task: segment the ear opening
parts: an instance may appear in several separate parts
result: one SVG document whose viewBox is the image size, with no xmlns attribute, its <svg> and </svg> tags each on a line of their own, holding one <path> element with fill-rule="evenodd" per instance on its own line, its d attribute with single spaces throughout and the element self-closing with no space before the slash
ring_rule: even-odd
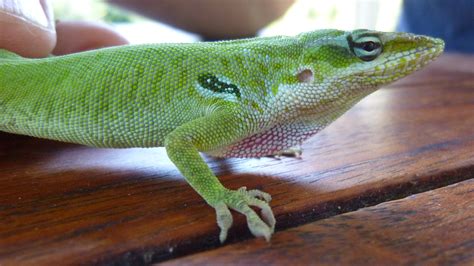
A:
<svg viewBox="0 0 474 266">
<path fill-rule="evenodd" d="M 314 78 L 314 75 L 312 70 L 310 69 L 303 69 L 297 74 L 297 78 L 299 82 L 304 83 L 309 83 L 313 82 Z"/>
</svg>

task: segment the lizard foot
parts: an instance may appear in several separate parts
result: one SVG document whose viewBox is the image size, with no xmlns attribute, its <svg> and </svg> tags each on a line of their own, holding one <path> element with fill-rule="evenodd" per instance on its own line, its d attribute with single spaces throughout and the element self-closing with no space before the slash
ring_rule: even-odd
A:
<svg viewBox="0 0 474 266">
<path fill-rule="evenodd" d="M 257 237 L 263 236 L 268 242 L 274 230 L 275 224 L 276 222 L 272 211 L 268 203 L 271 199 L 271 196 L 267 193 L 257 190 L 249 190 L 248 192 L 245 186 L 237 190 L 227 190 L 222 194 L 222 199 L 213 205 L 216 211 L 218 225 L 221 230 L 219 238 L 222 244 L 227 237 L 227 233 L 233 222 L 232 214 L 230 213 L 229 208 L 239 212 L 246 216 L 248 226 L 253 235 Z M 261 211 L 262 220 L 250 206 L 259 207 Z"/>
<path fill-rule="evenodd" d="M 275 153 L 272 156 L 278 159 L 279 158 L 282 156 L 293 157 L 300 159 L 303 151 L 301 147 L 302 146 L 295 146 Z"/>
</svg>

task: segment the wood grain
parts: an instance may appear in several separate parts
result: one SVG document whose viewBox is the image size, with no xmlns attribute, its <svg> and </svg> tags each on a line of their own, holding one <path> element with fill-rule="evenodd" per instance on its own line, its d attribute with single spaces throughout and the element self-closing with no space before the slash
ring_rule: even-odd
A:
<svg viewBox="0 0 474 266">
<path fill-rule="evenodd" d="M 277 233 L 269 244 L 256 240 L 245 241 L 213 250 L 171 261 L 164 265 L 208 265 L 210 261 L 215 265 L 337 265 L 472 265 L 474 258 L 474 179 L 466 181 L 399 200 L 383 203 L 379 205 L 344 214 Z"/>
<path fill-rule="evenodd" d="M 130 263 L 141 264 L 163 260 L 218 246 L 218 232 L 213 211 L 184 181 L 161 149 L 98 149 L 0 133 L 0 264 L 50 264 L 67 262 L 71 264 L 110 263 Z M 277 217 L 277 231 L 392 199 L 431 189 L 474 177 L 474 57 L 450 55 L 442 58 L 424 70 L 390 87 L 382 89 L 367 98 L 303 146 L 303 159 L 286 158 L 278 160 L 272 158 L 215 160 L 207 158 L 208 163 L 227 187 L 236 189 L 242 186 L 262 189 L 274 196 L 271 205 Z M 234 214 L 235 222 L 228 239 L 230 243 L 251 237 L 241 215 Z"/>
</svg>

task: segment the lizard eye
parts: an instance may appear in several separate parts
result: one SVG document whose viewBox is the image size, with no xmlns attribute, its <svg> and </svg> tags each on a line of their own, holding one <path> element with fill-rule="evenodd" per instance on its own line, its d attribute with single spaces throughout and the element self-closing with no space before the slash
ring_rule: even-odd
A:
<svg viewBox="0 0 474 266">
<path fill-rule="evenodd" d="M 350 43 L 353 53 L 359 58 L 364 61 L 371 61 L 375 59 L 382 51 L 382 45 L 380 41 L 377 37 L 364 37 L 354 40 Z"/>
<path fill-rule="evenodd" d="M 366 51 L 368 52 L 372 52 L 373 50 L 377 49 L 377 44 L 371 41 L 366 42 L 362 43 L 362 44 L 361 48 Z"/>
</svg>

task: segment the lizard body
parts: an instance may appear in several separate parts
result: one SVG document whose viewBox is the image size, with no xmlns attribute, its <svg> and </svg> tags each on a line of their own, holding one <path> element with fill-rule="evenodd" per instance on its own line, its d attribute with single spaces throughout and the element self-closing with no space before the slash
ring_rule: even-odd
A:
<svg viewBox="0 0 474 266">
<path fill-rule="evenodd" d="M 199 151 L 218 157 L 255 157 L 278 154 L 301 143 L 321 130 L 360 100 L 381 86 L 405 76 L 422 67 L 442 53 L 445 44 L 439 39 L 402 33 L 386 33 L 364 30 L 348 32 L 333 30 L 321 30 L 290 37 L 282 36 L 210 43 L 174 44 L 163 44 L 116 47 L 62 56 L 39 59 L 27 59 L 0 49 L 0 131 L 8 132 L 98 147 L 124 148 L 131 147 L 165 147 L 170 158 L 190 184 L 216 211 L 218 224 L 221 229 L 220 240 L 224 241 L 232 222 L 229 207 L 247 216 L 248 225 L 253 234 L 269 239 L 274 229 L 275 220 L 268 203 L 272 197 L 258 190 L 229 190 L 223 187 L 200 156 Z M 249 207 L 256 206 L 262 210 L 262 219 Z"/>
</svg>

